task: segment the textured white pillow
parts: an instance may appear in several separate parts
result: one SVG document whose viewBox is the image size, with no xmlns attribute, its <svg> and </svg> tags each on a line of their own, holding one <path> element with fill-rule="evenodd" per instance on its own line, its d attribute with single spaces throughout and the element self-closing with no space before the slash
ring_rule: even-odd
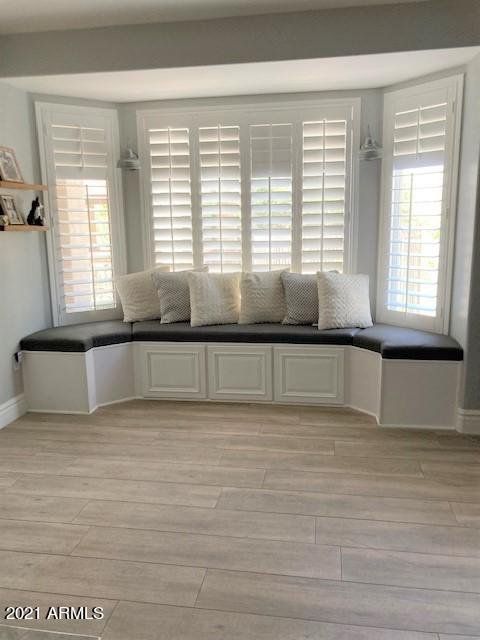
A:
<svg viewBox="0 0 480 640">
<path fill-rule="evenodd" d="M 239 320 L 239 324 L 269 323 L 282 322 L 286 311 L 286 307 L 284 291 L 281 276 L 284 271 L 243 273 L 241 280 L 241 307 Z"/>
<path fill-rule="evenodd" d="M 191 326 L 238 323 L 240 307 L 240 289 L 239 284 L 240 274 L 236 273 L 228 274 L 211 274 L 190 272 L 188 276 L 190 295 L 191 317 Z"/>
<path fill-rule="evenodd" d="M 315 275 L 284 272 L 281 276 L 284 288 L 287 310 L 285 318 L 283 320 L 283 324 L 296 325 L 301 325 L 306 324 L 310 325 L 318 323 L 318 309 L 319 311 L 317 276 Z"/>
<path fill-rule="evenodd" d="M 369 276 L 361 274 L 354 275 L 331 272 L 322 273 L 321 271 L 317 275 L 319 306 L 319 316 L 318 329 L 346 328 L 353 327 L 366 328 L 372 326 L 369 293 Z"/>
<path fill-rule="evenodd" d="M 190 321 L 190 296 L 188 279 L 188 275 L 191 271 L 180 271 L 182 272 L 162 273 L 157 272 L 152 274 L 153 284 L 155 285 L 159 302 L 161 319 L 161 323 L 170 323 L 186 321 Z M 207 271 L 207 267 L 192 270 L 195 271 Z"/>
<path fill-rule="evenodd" d="M 157 292 L 152 280 L 152 274 L 156 272 L 162 272 L 169 271 L 169 266 L 165 265 L 148 270 L 129 274 L 117 277 L 115 281 L 116 288 L 122 305 L 124 316 L 124 322 L 133 322 L 138 321 L 151 320 L 160 318 L 160 307 Z"/>
</svg>

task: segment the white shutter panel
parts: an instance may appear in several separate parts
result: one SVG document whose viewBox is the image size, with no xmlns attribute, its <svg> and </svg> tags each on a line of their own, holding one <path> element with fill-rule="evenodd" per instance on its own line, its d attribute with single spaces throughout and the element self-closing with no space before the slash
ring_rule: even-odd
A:
<svg viewBox="0 0 480 640">
<path fill-rule="evenodd" d="M 223 272 L 242 271 L 242 240 L 240 150 L 240 131 L 238 126 L 218 126 L 211 127 L 200 127 L 199 133 L 200 181 L 201 203 L 203 264 L 208 265 L 210 272 Z"/>
<path fill-rule="evenodd" d="M 386 94 L 384 118 L 383 205 L 383 225 L 380 249 L 382 253 L 379 277 L 379 317 L 383 321 L 437 331 L 446 331 L 448 327 L 448 297 L 452 268 L 456 171 L 458 160 L 462 86 L 461 75 Z"/>
<path fill-rule="evenodd" d="M 292 259 L 292 135 L 293 128 L 292 124 L 250 125 L 251 183 L 251 252 L 252 268 L 257 271 L 290 268 Z"/>
<path fill-rule="evenodd" d="M 347 124 L 346 120 L 324 120 L 303 123 L 303 173 L 302 196 L 302 273 L 333 270 L 343 272 L 346 198 L 346 162 Z"/>
<path fill-rule="evenodd" d="M 192 217 L 189 133 L 188 128 L 149 129 L 149 148 L 151 168 L 151 186 L 154 263 L 159 264 L 168 264 L 172 271 L 193 268 Z"/>
<path fill-rule="evenodd" d="M 443 221 L 442 214 L 445 151 L 447 123 L 447 101 L 437 104 L 430 104 L 394 114 L 393 137 L 393 163 L 389 253 L 387 306 L 389 310 L 433 317 L 437 316 L 437 309 L 440 251 Z"/>
<path fill-rule="evenodd" d="M 46 147 L 50 150 L 49 167 L 51 173 L 49 183 L 55 185 L 50 194 L 51 216 L 54 232 L 53 250 L 56 274 L 57 296 L 60 316 L 65 320 L 74 314 L 115 308 L 114 276 L 110 202 L 109 169 L 114 161 L 110 143 L 109 119 L 83 112 L 57 113 L 53 110 L 45 124 Z"/>
</svg>

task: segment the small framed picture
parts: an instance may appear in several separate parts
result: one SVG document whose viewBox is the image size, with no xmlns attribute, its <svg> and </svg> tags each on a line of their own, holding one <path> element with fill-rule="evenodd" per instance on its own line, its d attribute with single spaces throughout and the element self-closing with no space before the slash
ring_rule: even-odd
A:
<svg viewBox="0 0 480 640">
<path fill-rule="evenodd" d="M 8 218 L 9 224 L 14 225 L 21 225 L 25 224 L 21 213 L 17 210 L 15 202 L 14 197 L 10 195 L 0 195 L 0 205 L 1 213 Z"/>
<path fill-rule="evenodd" d="M 6 181 L 17 182 L 21 183 L 24 182 L 14 151 L 12 148 L 0 146 L 0 179 Z"/>
</svg>

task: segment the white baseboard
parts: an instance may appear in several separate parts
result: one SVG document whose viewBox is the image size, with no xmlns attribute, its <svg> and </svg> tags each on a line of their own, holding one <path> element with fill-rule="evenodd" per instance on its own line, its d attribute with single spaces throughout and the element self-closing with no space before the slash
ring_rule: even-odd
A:
<svg viewBox="0 0 480 640">
<path fill-rule="evenodd" d="M 480 435 L 480 410 L 475 410 L 457 409 L 457 431 L 463 433 L 476 435 Z"/>
<path fill-rule="evenodd" d="M 0 429 L 6 426 L 27 412 L 27 403 L 24 394 L 20 394 L 0 405 Z"/>
<path fill-rule="evenodd" d="M 379 423 L 379 427 L 387 429 L 403 429 L 418 430 L 422 430 L 449 431 L 455 431 L 455 426 L 447 425 L 427 425 L 405 424 L 397 423 L 399 424 L 393 424 Z"/>
</svg>

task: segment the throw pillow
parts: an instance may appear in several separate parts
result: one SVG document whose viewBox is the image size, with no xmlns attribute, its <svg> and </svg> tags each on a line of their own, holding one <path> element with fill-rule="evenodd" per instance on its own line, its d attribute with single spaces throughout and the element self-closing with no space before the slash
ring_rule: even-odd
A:
<svg viewBox="0 0 480 640">
<path fill-rule="evenodd" d="M 172 323 L 176 322 L 189 321 L 191 312 L 190 307 L 190 296 L 188 279 L 188 275 L 191 271 L 180 271 L 182 272 L 163 273 L 157 272 L 152 275 L 153 282 L 156 288 L 160 307 L 161 323 Z M 206 271 L 206 266 L 192 271 Z"/>
<path fill-rule="evenodd" d="M 239 320 L 239 324 L 270 323 L 281 322 L 285 315 L 286 310 L 285 297 L 281 276 L 283 271 L 269 272 L 243 273 L 241 279 L 241 307 Z"/>
<path fill-rule="evenodd" d="M 165 265 L 148 270 L 129 274 L 117 277 L 115 281 L 116 288 L 122 305 L 124 316 L 124 322 L 131 322 L 151 320 L 160 318 L 160 307 L 157 292 L 152 280 L 152 274 L 156 272 L 162 272 L 169 271 L 169 267 Z"/>
<path fill-rule="evenodd" d="M 240 291 L 239 284 L 240 274 L 236 273 L 226 274 L 215 274 L 190 272 L 188 276 L 190 295 L 191 317 L 191 327 L 208 325 L 238 323 L 240 307 Z"/>
<path fill-rule="evenodd" d="M 287 311 L 282 324 L 297 325 L 301 325 L 306 324 L 310 325 L 318 323 L 318 314 L 319 308 L 317 278 L 315 274 L 311 275 L 307 275 L 285 272 L 281 274 L 285 295 Z"/>
<path fill-rule="evenodd" d="M 318 329 L 325 329 L 355 327 L 364 328 L 372 326 L 369 293 L 369 276 L 360 274 L 354 275 L 331 272 L 317 273 L 319 305 L 319 314 Z"/>
</svg>

